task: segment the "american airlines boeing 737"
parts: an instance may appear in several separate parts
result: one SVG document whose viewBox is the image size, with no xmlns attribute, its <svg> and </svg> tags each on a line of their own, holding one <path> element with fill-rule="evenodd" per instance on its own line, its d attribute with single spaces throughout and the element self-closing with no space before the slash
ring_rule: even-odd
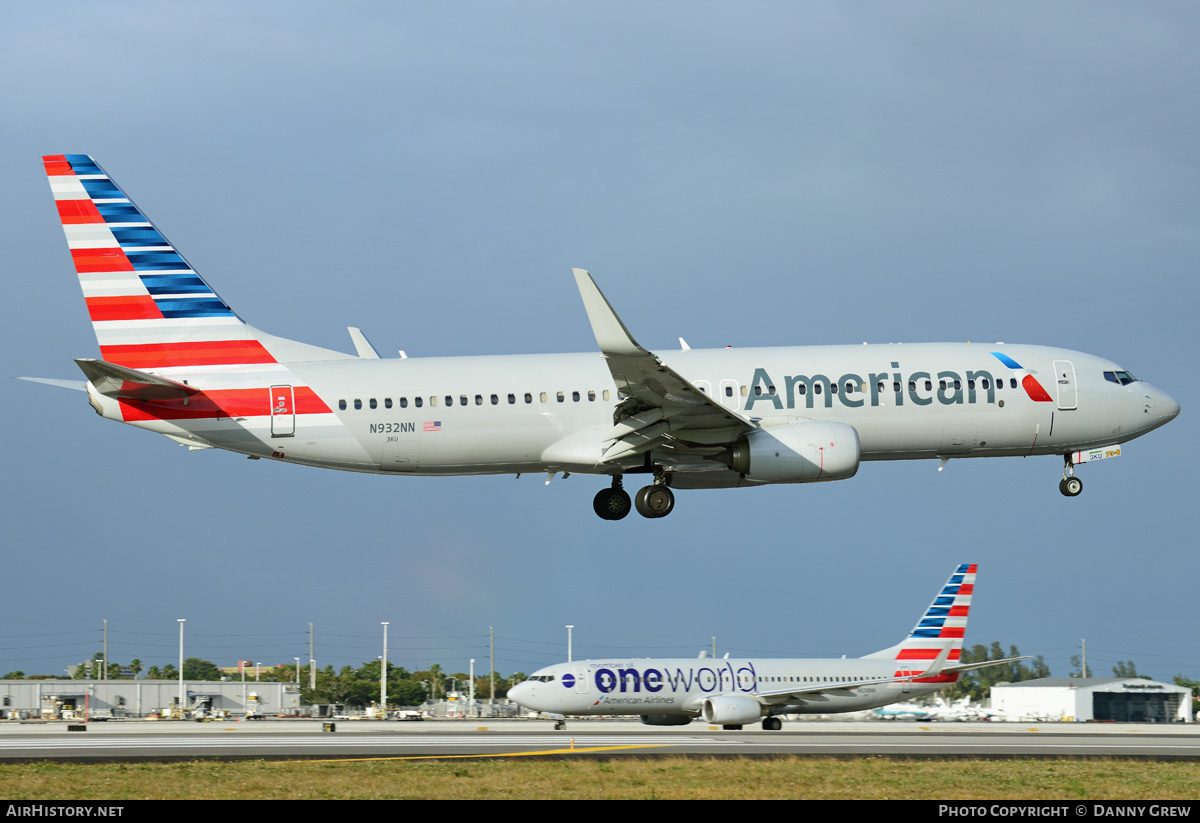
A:
<svg viewBox="0 0 1200 823">
<path fill-rule="evenodd" d="M 100 349 L 100 357 L 75 360 L 87 381 L 35 380 L 86 391 L 91 405 L 103 417 L 159 433 L 191 449 L 218 448 L 258 458 L 340 470 L 414 476 L 546 473 L 605 475 L 612 483 L 593 498 L 600 518 L 620 520 L 634 507 L 647 518 L 663 517 L 673 511 L 675 490 L 832 481 L 854 477 L 862 461 L 932 459 L 983 457 L 1059 455 L 1064 461 L 1060 491 L 1074 497 L 1083 489 L 1074 467 L 1121 454 L 1120 445 L 1171 421 L 1179 412 L 1178 402 L 1111 361 L 1074 351 L 1031 345 L 932 344 L 792 347 L 651 352 L 638 344 L 585 270 L 573 271 L 600 353 L 382 359 L 359 329 L 350 328 L 356 356 L 260 332 L 236 315 L 101 168 L 88 155 L 53 155 L 42 158 Z M 649 482 L 631 500 L 622 483 L 629 474 L 643 474 Z"/>
<path fill-rule="evenodd" d="M 763 730 L 780 730 L 779 715 L 850 712 L 870 709 L 922 696 L 955 683 L 962 672 L 1013 662 L 1021 658 L 959 664 L 978 566 L 965 564 L 959 566 L 907 637 L 895 646 L 855 659 L 744 659 L 712 658 L 588 660 L 563 663 L 540 669 L 508 692 L 509 699 L 536 711 L 559 715 L 638 715 L 646 725 L 686 725 L 697 717 L 732 730 L 761 720 Z M 558 720 L 556 728 L 565 728 L 565 720 Z"/>
</svg>

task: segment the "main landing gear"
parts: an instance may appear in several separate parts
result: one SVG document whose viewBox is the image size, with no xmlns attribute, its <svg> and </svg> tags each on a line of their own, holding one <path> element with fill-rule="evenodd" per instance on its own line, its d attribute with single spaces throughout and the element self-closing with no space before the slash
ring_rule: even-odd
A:
<svg viewBox="0 0 1200 823">
<path fill-rule="evenodd" d="M 764 731 L 779 731 L 782 727 L 782 722 L 778 717 L 771 716 L 763 718 L 762 722 L 762 727 Z"/>
<path fill-rule="evenodd" d="M 1082 480 L 1074 476 L 1074 466 L 1069 455 L 1064 457 L 1065 464 L 1064 467 L 1063 478 L 1060 482 L 1059 487 L 1060 492 L 1065 496 L 1072 497 L 1078 496 L 1082 491 L 1083 486 Z"/>
<path fill-rule="evenodd" d="M 672 511 L 675 503 L 673 491 L 659 478 L 654 484 L 645 487 L 638 491 L 633 501 L 623 487 L 622 475 L 615 475 L 613 479 L 611 488 L 602 490 L 596 494 L 593 504 L 596 515 L 606 520 L 621 520 L 635 507 L 642 516 L 653 519 L 664 517 Z"/>
</svg>

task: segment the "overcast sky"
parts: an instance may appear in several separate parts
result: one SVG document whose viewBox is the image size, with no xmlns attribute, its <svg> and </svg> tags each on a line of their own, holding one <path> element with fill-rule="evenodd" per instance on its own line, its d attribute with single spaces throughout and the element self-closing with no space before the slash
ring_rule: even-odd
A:
<svg viewBox="0 0 1200 823">
<path fill-rule="evenodd" d="M 110 621 L 110 658 L 164 664 L 177 657 L 177 618 L 187 618 L 187 653 L 219 663 L 307 659 L 307 624 L 316 623 L 318 664 L 356 665 L 380 654 L 380 621 L 390 621 L 389 658 L 409 668 L 486 669 L 488 626 L 496 627 L 497 669 L 507 674 L 565 660 L 565 624 L 574 624 L 575 657 L 694 655 L 715 637 L 721 655 L 859 656 L 899 641 L 958 562 L 981 565 L 967 643 L 1015 644 L 1065 677 L 1082 638 L 1097 675 L 1124 659 L 1159 679 L 1200 675 L 1196 620 L 1196 325 L 1200 252 L 1200 12 L 1193 3 L 690 3 L 47 3 L 7 5 L 0 33 L 0 128 L 5 321 L 0 326 L 3 374 L 80 378 L 71 359 L 98 353 L 39 159 L 45 153 L 91 153 L 243 318 L 272 333 L 352 352 L 345 326 L 361 326 L 381 350 L 420 356 L 596 350 L 569 268 L 588 268 L 640 342 L 655 350 L 691 347 L 977 340 L 1053 344 L 1105 356 L 1177 397 L 1183 416 L 1128 447 L 1121 458 L 1082 468 L 1083 496 L 1062 498 L 1058 457 L 1019 459 L 869 464 L 845 483 L 681 493 L 669 519 L 601 522 L 591 509 L 599 478 L 398 478 L 321 471 L 211 451 L 191 453 L 164 438 L 97 418 L 82 395 L 10 380 L 0 382 L 5 439 L 0 672 L 55 673 L 99 650 L 102 620 Z"/>
</svg>

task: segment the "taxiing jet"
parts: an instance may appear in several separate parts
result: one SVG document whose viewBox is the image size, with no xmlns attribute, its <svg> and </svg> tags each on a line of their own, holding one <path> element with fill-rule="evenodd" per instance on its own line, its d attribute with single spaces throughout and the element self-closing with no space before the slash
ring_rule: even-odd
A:
<svg viewBox="0 0 1200 823">
<path fill-rule="evenodd" d="M 962 672 L 1021 660 L 1017 658 L 959 664 L 976 576 L 976 564 L 962 564 L 955 571 L 908 636 L 899 644 L 856 659 L 741 659 L 717 658 L 649 659 L 589 660 L 568 662 L 540 669 L 508 691 L 508 697 L 526 708 L 554 715 L 637 715 L 645 725 L 684 726 L 696 718 L 734 730 L 761 721 L 763 730 L 780 730 L 780 715 L 856 712 L 910 700 L 957 682 Z M 555 728 L 565 729 L 565 720 L 558 720 Z"/>
<path fill-rule="evenodd" d="M 606 475 L 612 483 L 594 496 L 594 510 L 602 519 L 620 520 L 634 507 L 647 518 L 663 517 L 674 509 L 674 490 L 831 481 L 853 477 L 863 461 L 933 459 L 980 457 L 1058 455 L 1065 461 L 1059 490 L 1069 497 L 1081 492 L 1076 465 L 1121 454 L 1120 445 L 1166 423 L 1179 413 L 1179 403 L 1113 362 L 1076 351 L 1032 345 L 922 344 L 692 350 L 653 353 L 638 344 L 585 270 L 573 271 L 600 353 L 383 359 L 359 329 L 350 328 L 355 356 L 267 334 L 247 324 L 223 301 L 99 166 L 87 155 L 53 155 L 42 158 L 100 349 L 100 357 L 75 360 L 87 381 L 39 380 L 85 390 L 94 409 L 104 417 L 165 435 L 190 449 L 218 448 L 258 458 L 340 470 L 413 476 L 547 473 Z M 631 500 L 622 479 L 632 473 L 650 481 Z"/>
</svg>

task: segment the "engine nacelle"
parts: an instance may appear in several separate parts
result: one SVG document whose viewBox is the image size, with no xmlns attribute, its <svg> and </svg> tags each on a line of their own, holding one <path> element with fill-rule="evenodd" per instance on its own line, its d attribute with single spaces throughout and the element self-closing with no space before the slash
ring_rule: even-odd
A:
<svg viewBox="0 0 1200 823">
<path fill-rule="evenodd" d="M 722 725 L 741 725 L 754 723 L 759 721 L 762 715 L 761 707 L 758 701 L 747 697 L 722 695 L 704 699 L 702 703 L 702 716 L 707 722 Z"/>
<path fill-rule="evenodd" d="M 858 470 L 861 454 L 860 442 L 856 429 L 848 424 L 807 421 L 760 429 L 741 439 L 733 449 L 731 468 L 751 480 L 764 483 L 796 483 L 828 481 L 852 478 Z"/>
<path fill-rule="evenodd" d="M 682 714 L 674 714 L 670 715 L 641 715 L 639 719 L 642 724 L 653 726 L 681 726 L 690 724 L 694 718 L 690 715 Z"/>
</svg>

